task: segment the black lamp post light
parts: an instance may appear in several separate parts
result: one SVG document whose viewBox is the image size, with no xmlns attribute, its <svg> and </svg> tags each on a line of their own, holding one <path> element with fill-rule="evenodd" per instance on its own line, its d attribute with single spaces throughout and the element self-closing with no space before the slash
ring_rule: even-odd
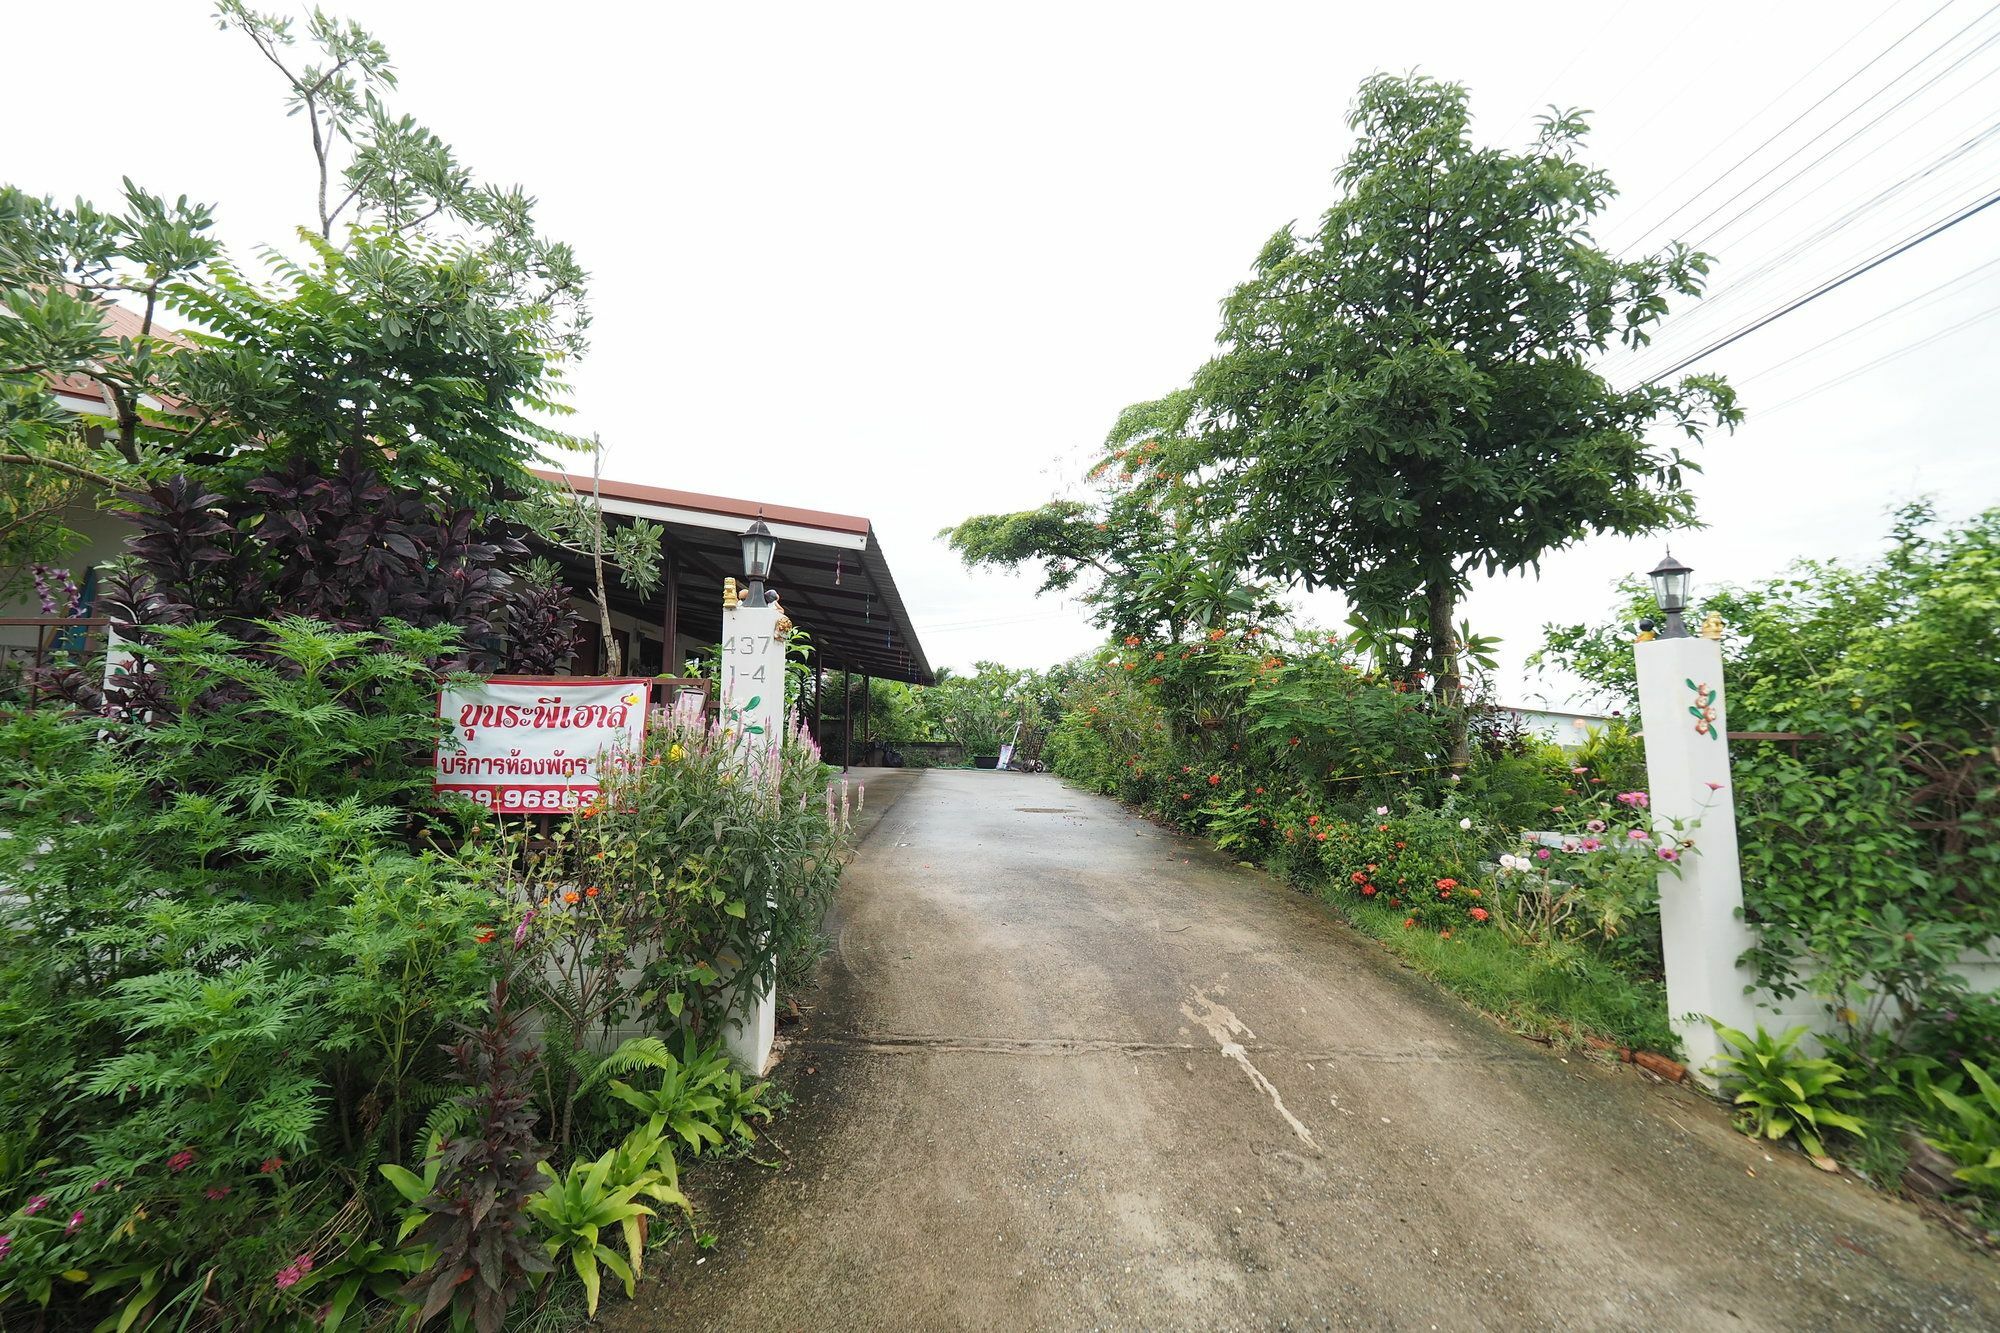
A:
<svg viewBox="0 0 2000 1333">
<path fill-rule="evenodd" d="M 1649 574 L 1656 603 L 1663 617 L 1663 623 L 1657 634 L 1662 638 L 1678 638 L 1690 636 L 1682 616 L 1688 606 L 1692 569 L 1677 561 L 1670 551 Z"/>
<path fill-rule="evenodd" d="M 760 516 L 740 537 L 744 567 L 749 584 L 748 605 L 759 607 L 766 605 L 764 582 L 770 575 L 774 562 L 777 540 Z"/>
</svg>

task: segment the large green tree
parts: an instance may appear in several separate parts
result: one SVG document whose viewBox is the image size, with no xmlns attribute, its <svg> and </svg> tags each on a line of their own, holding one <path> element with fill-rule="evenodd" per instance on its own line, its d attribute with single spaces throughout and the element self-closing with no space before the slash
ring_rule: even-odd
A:
<svg viewBox="0 0 2000 1333">
<path fill-rule="evenodd" d="M 1426 77 L 1377 75 L 1363 84 L 1349 121 L 1357 140 L 1337 175 L 1340 196 L 1308 234 L 1286 225 L 1263 246 L 1251 277 L 1224 300 L 1219 354 L 1195 375 L 1184 419 L 1167 423 L 1165 467 L 1197 510 L 1231 527 L 1251 566 L 1283 581 L 1339 588 L 1367 616 L 1419 622 L 1443 699 L 1454 701 L 1461 686 L 1455 612 L 1473 574 L 1520 570 L 1593 533 L 1639 533 L 1691 522 L 1695 508 L 1686 477 L 1696 466 L 1652 432 L 1660 425 L 1692 438 L 1739 419 L 1731 389 L 1713 376 L 1618 387 L 1595 364 L 1611 344 L 1642 345 L 1674 296 L 1698 294 L 1710 261 L 1679 243 L 1637 258 L 1614 255 L 1596 244 L 1590 226 L 1615 193 L 1608 177 L 1580 157 L 1587 126 L 1580 113 L 1550 114 L 1522 153 L 1475 144 L 1466 89 Z"/>
</svg>

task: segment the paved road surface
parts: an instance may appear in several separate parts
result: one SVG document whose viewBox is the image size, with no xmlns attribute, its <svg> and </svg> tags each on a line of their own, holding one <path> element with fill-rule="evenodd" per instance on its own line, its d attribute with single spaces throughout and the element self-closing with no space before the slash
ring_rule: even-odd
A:
<svg viewBox="0 0 2000 1333">
<path fill-rule="evenodd" d="M 745 1164 L 696 1178 L 721 1241 L 705 1258 L 686 1245 L 661 1258 L 635 1305 L 607 1302 L 616 1329 L 1303 1328 L 2000 1328 L 2000 1262 L 1973 1254 L 1909 1207 L 1736 1136 L 1716 1107 L 1634 1073 L 1552 1053 L 1496 1030 L 1333 923 L 1312 901 L 1049 777 L 935 770 L 899 775 L 870 792 L 881 815 L 843 888 L 837 949 L 780 1069 L 799 1100 L 774 1131 L 790 1158 L 779 1172 Z"/>
</svg>

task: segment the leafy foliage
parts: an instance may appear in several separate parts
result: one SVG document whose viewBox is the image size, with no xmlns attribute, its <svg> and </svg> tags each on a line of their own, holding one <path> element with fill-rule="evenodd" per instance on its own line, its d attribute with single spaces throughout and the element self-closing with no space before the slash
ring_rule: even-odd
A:
<svg viewBox="0 0 2000 1333">
<path fill-rule="evenodd" d="M 1808 990 L 1822 998 L 1851 1045 L 1890 1060 L 1918 1038 L 1921 1016 L 1967 1007 L 1954 960 L 2000 932 L 2000 844 L 1991 836 L 2000 790 L 1994 711 L 2000 685 L 2000 509 L 1941 532 L 1928 505 L 1900 510 L 1886 555 L 1863 566 L 1808 561 L 1761 585 L 1713 589 L 1702 601 L 1731 627 L 1724 644 L 1732 728 L 1807 736 L 1798 744 L 1739 742 L 1732 755 L 1747 914 L 1760 930 L 1753 961 L 1763 983 L 1782 995 Z M 1630 707 L 1628 632 L 1614 622 L 1551 628 L 1544 654 Z"/>
<path fill-rule="evenodd" d="M 498 1333 L 510 1308 L 552 1264 L 539 1248 L 527 1214 L 541 1189 L 545 1152 L 534 1135 L 533 1077 L 537 1054 L 517 1015 L 508 1009 L 508 979 L 503 976 L 496 984 L 484 1023 L 469 1029 L 451 1051 L 461 1079 L 472 1088 L 458 1100 L 468 1113 L 466 1132 L 440 1145 L 435 1185 L 418 1205 L 429 1216 L 412 1232 L 412 1239 L 435 1250 L 433 1265 L 404 1285 L 405 1295 L 423 1294 L 416 1322 L 421 1325 L 451 1306 L 481 1333 Z"/>
<path fill-rule="evenodd" d="M 1868 1127 L 1859 1118 L 1837 1109 L 1839 1102 L 1857 1099 L 1861 1093 L 1846 1085 L 1848 1073 L 1832 1059 L 1804 1056 L 1796 1047 L 1806 1030 L 1798 1026 L 1775 1038 L 1759 1026 L 1754 1037 L 1710 1020 L 1729 1049 L 1717 1058 L 1715 1070 L 1739 1107 L 1738 1126 L 1752 1136 L 1775 1140 L 1791 1136 L 1814 1158 L 1826 1156 L 1822 1133 L 1833 1128 L 1857 1135 L 1865 1135 Z"/>
</svg>

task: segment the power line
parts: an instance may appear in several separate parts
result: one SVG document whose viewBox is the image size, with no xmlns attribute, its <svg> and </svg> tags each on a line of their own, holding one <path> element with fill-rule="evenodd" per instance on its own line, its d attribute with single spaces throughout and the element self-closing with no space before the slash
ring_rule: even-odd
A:
<svg viewBox="0 0 2000 1333">
<path fill-rule="evenodd" d="M 1996 258 L 1881 312 L 1845 330 L 1808 347 L 1780 361 L 1759 369 L 1750 375 L 1731 381 L 1738 387 L 1761 379 L 1825 348 L 1851 337 L 1896 314 L 1933 303 L 1955 289 L 1969 285 L 1988 271 L 2000 266 L 2000 258 Z"/>
<path fill-rule="evenodd" d="M 1649 386 L 1692 365 L 1697 362 L 1815 301 L 1906 252 L 1943 233 L 2000 202 L 2000 193 L 1994 193 L 1951 217 L 1898 244 L 1760 318 L 1642 381 L 1642 386 Z"/>
<path fill-rule="evenodd" d="M 1766 417 L 1827 391 L 1889 363 L 1928 347 L 1945 338 L 2000 315 L 2000 305 L 1995 305 L 1977 314 L 1864 364 L 1763 410 L 1760 415 Z"/>
<path fill-rule="evenodd" d="M 1620 257 L 1627 255 L 1649 236 L 1664 228 L 1689 207 L 1797 125 L 1806 117 L 1846 88 L 1943 12 L 1955 0 L 1946 0 L 1910 29 L 1730 166 L 1660 220 L 1640 233 L 1624 249 Z M 1870 22 L 1771 101 L 1753 120 L 1775 106 L 1889 11 Z M 1688 168 L 1639 207 L 1643 210 L 1687 175 L 1698 163 L 1691 163 Z"/>
<path fill-rule="evenodd" d="M 1867 197 L 1842 214 L 1705 299 L 1667 327 L 1671 337 L 1679 335 L 1712 320 L 1717 313 L 1770 285 L 1771 280 L 1805 256 L 1811 248 L 1824 242 L 1916 184 L 1963 160 L 1976 148 L 2000 134 L 1998 120 L 1903 179 Z M 1965 183 L 1955 182 L 1920 199 L 1916 207 L 1895 213 L 1892 223 L 1899 228 L 1908 219 L 1930 213 L 1934 205 L 1944 199 L 1963 195 Z M 1654 344 L 1628 359 L 1627 372 L 1660 365 L 1680 355 Z M 1962 207 L 1967 200 L 1961 198 L 1946 211 Z M 1981 180 L 1975 195 L 1988 187 L 1985 179 Z M 1834 271 L 1838 272 L 1853 260 L 1844 260 Z"/>
<path fill-rule="evenodd" d="M 1826 160 L 1846 147 L 1981 52 L 2000 40 L 2000 32 L 1985 39 L 1789 177 L 1693 243 L 1696 248 L 1706 244 Z M 1721 211 L 1834 129 L 1968 30 L 1962 29 L 1944 43 L 1815 135 L 1786 158 L 1773 165 L 1691 225 L 1690 230 L 1701 227 Z M 1978 22 L 2000 8 L 1997 4 L 1973 22 Z M 1992 70 L 1974 84 L 1992 76 Z"/>
</svg>

